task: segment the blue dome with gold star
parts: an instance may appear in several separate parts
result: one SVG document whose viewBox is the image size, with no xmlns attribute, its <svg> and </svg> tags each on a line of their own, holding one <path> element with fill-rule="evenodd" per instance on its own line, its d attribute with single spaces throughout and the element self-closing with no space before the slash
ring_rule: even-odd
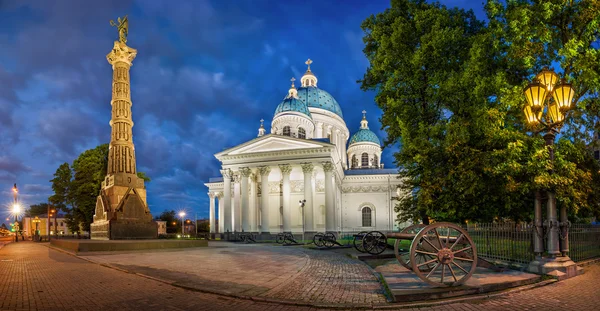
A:
<svg viewBox="0 0 600 311">
<path fill-rule="evenodd" d="M 373 143 L 377 144 L 377 145 L 381 146 L 380 140 L 375 133 L 370 130 L 368 126 L 368 122 L 366 118 L 366 111 L 362 110 L 363 116 L 361 121 L 361 125 L 359 129 L 351 138 L 349 142 L 349 146 L 353 144 L 366 142 Z"/>
<path fill-rule="evenodd" d="M 359 129 L 359 131 L 354 134 L 351 138 L 349 142 L 350 146 L 351 145 L 355 143 L 366 142 L 371 142 L 376 144 L 381 145 L 379 139 L 375 133 L 368 129 Z"/>
<path fill-rule="evenodd" d="M 298 88 L 297 95 L 301 101 L 303 101 L 308 107 L 319 108 L 332 112 L 336 114 L 343 119 L 343 116 L 341 108 L 337 101 L 327 92 L 318 88 L 314 86 L 309 86 L 307 87 L 302 87 Z"/>
<path fill-rule="evenodd" d="M 302 101 L 296 98 L 292 97 L 287 97 L 276 107 L 275 115 L 285 112 L 298 112 L 304 114 L 312 119 L 311 114 L 306 104 Z"/>
</svg>

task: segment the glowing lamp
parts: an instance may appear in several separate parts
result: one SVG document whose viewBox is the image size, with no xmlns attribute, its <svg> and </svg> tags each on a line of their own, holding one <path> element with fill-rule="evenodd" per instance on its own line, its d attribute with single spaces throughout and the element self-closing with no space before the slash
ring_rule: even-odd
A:
<svg viewBox="0 0 600 311">
<path fill-rule="evenodd" d="M 547 93 L 545 86 L 538 81 L 535 81 L 527 86 L 524 90 L 524 94 L 526 98 L 529 105 L 531 106 L 532 110 L 536 112 L 541 110 Z"/>
<path fill-rule="evenodd" d="M 559 105 L 555 102 L 548 107 L 548 111 L 550 115 L 550 119 L 552 120 L 552 123 L 559 123 L 563 121 L 564 121 L 565 116 L 560 110 Z"/>
<path fill-rule="evenodd" d="M 531 125 L 534 125 L 539 123 L 539 118 L 541 118 L 542 111 L 541 110 L 537 113 L 537 117 L 536 115 L 533 111 L 530 105 L 525 105 L 524 110 L 525 116 L 526 114 L 527 123 Z"/>
<path fill-rule="evenodd" d="M 574 95 L 574 90 L 571 84 L 567 83 L 563 80 L 560 84 L 555 87 L 553 96 L 554 100 L 558 105 L 559 110 L 564 113 L 570 109 L 571 109 L 571 105 Z"/>
<path fill-rule="evenodd" d="M 547 91 L 552 92 L 554 86 L 558 81 L 559 80 L 559 76 L 554 72 L 545 68 L 536 76 L 537 81 L 538 80 L 546 87 Z"/>
<path fill-rule="evenodd" d="M 20 212 L 20 206 L 18 204 L 14 204 L 13 207 L 12 212 L 13 210 L 13 214 L 19 214 Z"/>
</svg>

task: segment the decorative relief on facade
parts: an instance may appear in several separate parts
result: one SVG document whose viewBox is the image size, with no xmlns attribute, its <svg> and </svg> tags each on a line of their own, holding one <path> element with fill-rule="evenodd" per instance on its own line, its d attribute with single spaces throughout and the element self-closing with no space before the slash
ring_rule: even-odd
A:
<svg viewBox="0 0 600 311">
<path fill-rule="evenodd" d="M 237 172 L 233 174 L 233 183 L 240 183 L 241 179 L 241 175 Z"/>
<path fill-rule="evenodd" d="M 262 187 L 261 183 L 258 183 L 257 186 L 257 194 L 260 195 L 262 194 Z"/>
<path fill-rule="evenodd" d="M 248 167 L 243 167 L 242 169 L 241 167 L 239 173 L 244 177 L 248 177 L 252 174 L 252 170 Z"/>
<path fill-rule="evenodd" d="M 215 198 L 215 196 L 216 196 L 214 192 L 208 192 L 208 195 L 211 200 Z"/>
<path fill-rule="evenodd" d="M 218 200 L 221 200 L 223 197 L 223 192 L 216 192 L 216 196 Z"/>
<path fill-rule="evenodd" d="M 258 168 L 258 171 L 261 176 L 268 176 L 271 170 L 271 167 L 267 166 L 262 166 Z"/>
<path fill-rule="evenodd" d="M 282 190 L 282 184 L 279 182 L 269 182 L 269 193 L 280 193 Z"/>
<path fill-rule="evenodd" d="M 325 187 L 324 180 L 320 179 L 317 179 L 316 182 L 316 192 L 323 192 L 325 191 Z"/>
<path fill-rule="evenodd" d="M 282 174 L 284 175 L 288 175 L 290 174 L 292 170 L 292 166 L 288 164 L 280 164 L 279 166 Z"/>
<path fill-rule="evenodd" d="M 304 181 L 298 180 L 294 180 L 290 181 L 291 188 L 291 192 L 303 192 L 304 190 Z"/>
<path fill-rule="evenodd" d="M 314 165 L 311 163 L 301 163 L 301 166 L 304 173 L 312 173 L 314 169 Z"/>
<path fill-rule="evenodd" d="M 224 179 L 231 179 L 233 176 L 233 171 L 230 169 L 223 169 L 225 170 L 220 170 L 221 174 L 222 174 Z"/>
<path fill-rule="evenodd" d="M 341 190 L 345 193 L 359 193 L 378 192 L 387 192 L 389 188 L 390 190 L 395 187 L 389 187 L 388 189 L 387 185 L 356 185 L 352 186 L 343 186 Z"/>
<path fill-rule="evenodd" d="M 325 162 L 321 165 L 323 166 L 323 170 L 326 172 L 330 172 L 334 170 L 334 166 L 332 162 L 328 161 L 329 162 Z"/>
</svg>

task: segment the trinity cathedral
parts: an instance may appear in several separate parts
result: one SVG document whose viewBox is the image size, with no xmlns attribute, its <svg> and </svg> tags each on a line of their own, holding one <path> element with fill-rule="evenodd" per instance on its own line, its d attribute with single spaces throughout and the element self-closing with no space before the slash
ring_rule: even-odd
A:
<svg viewBox="0 0 600 311">
<path fill-rule="evenodd" d="M 396 168 L 385 169 L 381 163 L 381 143 L 376 134 L 369 129 L 365 110 L 359 127 L 352 135 L 345 122 L 340 105 L 328 92 L 317 87 L 318 78 L 310 69 L 311 62 L 309 58 L 307 71 L 301 78 L 299 88 L 294 87 L 294 78 L 287 94 L 275 110 L 269 135 L 261 122 L 257 138 L 215 154 L 222 165 L 221 176 L 209 180 L 206 184 L 210 201 L 210 227 L 212 233 L 239 232 L 275 233 L 284 232 L 302 233 L 327 232 L 368 231 L 374 230 L 387 231 L 397 230 L 396 215 L 394 209 L 399 193 L 398 187 L 400 183 Z M 219 219 L 217 228 L 215 228 L 215 216 Z"/>
</svg>

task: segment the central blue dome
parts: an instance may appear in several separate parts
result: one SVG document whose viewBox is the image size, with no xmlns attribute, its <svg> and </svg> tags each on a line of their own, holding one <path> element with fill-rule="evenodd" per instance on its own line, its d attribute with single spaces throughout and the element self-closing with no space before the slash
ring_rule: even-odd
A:
<svg viewBox="0 0 600 311">
<path fill-rule="evenodd" d="M 368 129 L 361 128 L 352 136 L 349 142 L 349 146 L 355 143 L 364 142 L 370 142 L 374 143 L 378 145 L 381 145 L 379 139 L 375 133 Z"/>
<path fill-rule="evenodd" d="M 275 115 L 285 112 L 298 112 L 307 115 L 311 120 L 312 118 L 311 114 L 306 104 L 302 101 L 298 99 L 291 97 L 289 97 L 285 99 L 277 106 L 275 113 Z"/>
<path fill-rule="evenodd" d="M 311 86 L 307 87 L 301 87 L 297 90 L 297 94 L 300 100 L 304 102 L 308 107 L 319 108 L 332 112 L 336 114 L 343 119 L 343 116 L 341 108 L 337 101 L 327 92 L 316 87 Z"/>
</svg>

